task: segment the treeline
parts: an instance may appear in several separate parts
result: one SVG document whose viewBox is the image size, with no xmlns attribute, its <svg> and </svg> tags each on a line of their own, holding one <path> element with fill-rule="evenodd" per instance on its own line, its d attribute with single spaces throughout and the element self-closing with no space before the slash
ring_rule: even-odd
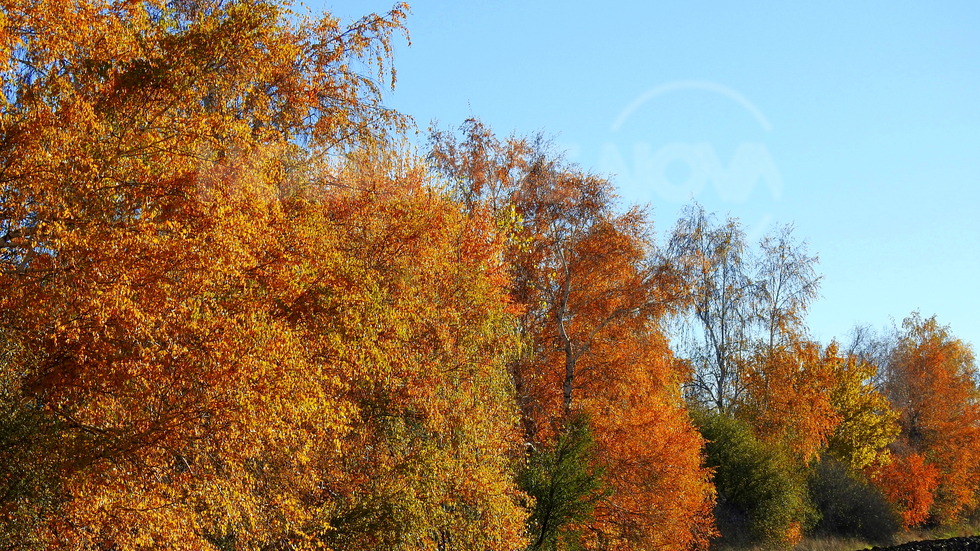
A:
<svg viewBox="0 0 980 551">
<path fill-rule="evenodd" d="M 408 6 L 345 25 L 332 17 L 310 18 L 272 1 L 3 0 L 0 37 L 0 549 L 480 549 L 690 549 L 716 544 L 788 546 L 808 534 L 852 535 L 883 542 L 904 527 L 961 523 L 977 513 L 980 472 L 976 367 L 971 350 L 934 319 L 914 314 L 892 335 L 858 330 L 848 342 L 823 345 L 808 337 L 804 313 L 819 292 L 816 260 L 786 227 L 751 245 L 735 220 L 721 221 L 693 206 L 659 247 L 645 209 L 621 207 L 612 183 L 567 163 L 540 138 L 499 138 L 478 121 L 431 133 L 426 153 L 411 153 L 402 140 L 411 120 L 384 107 L 381 92 L 395 77 L 389 58 Z"/>
</svg>

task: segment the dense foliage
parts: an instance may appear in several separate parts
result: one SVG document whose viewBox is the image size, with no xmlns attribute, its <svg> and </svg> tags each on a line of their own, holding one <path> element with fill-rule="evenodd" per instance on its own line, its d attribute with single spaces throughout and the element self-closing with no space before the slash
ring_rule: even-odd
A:
<svg viewBox="0 0 980 551">
<path fill-rule="evenodd" d="M 808 483 L 811 497 L 819 518 L 813 531 L 820 535 L 857 537 L 869 542 L 888 543 L 901 526 L 902 520 L 880 489 L 872 484 L 847 464 L 828 457 L 816 464 L 810 474 Z"/>
<path fill-rule="evenodd" d="M 698 415 L 698 426 L 707 441 L 706 454 L 708 464 L 714 471 L 714 480 L 718 494 L 715 512 L 722 539 L 725 543 L 745 545 L 759 543 L 766 545 L 783 546 L 795 543 L 802 535 L 804 525 L 809 521 L 808 516 L 805 482 L 780 448 L 765 445 L 754 433 L 748 424 L 720 412 L 703 412 Z"/>
<path fill-rule="evenodd" d="M 498 137 L 477 119 L 432 134 L 424 157 L 403 146 L 410 119 L 383 106 L 382 91 L 394 82 L 392 43 L 404 32 L 405 4 L 346 25 L 331 16 L 307 17 L 274 0 L 0 0 L 0 549 L 352 549 L 614 549 L 696 549 L 718 543 L 790 545 L 811 531 L 886 540 L 896 528 L 961 522 L 980 507 L 980 407 L 973 350 L 934 319 L 912 314 L 897 334 L 842 345 L 816 343 L 808 334 L 804 314 L 818 294 L 817 260 L 786 226 L 750 244 L 736 219 L 720 222 L 695 205 L 659 247 L 648 211 L 620 204 L 612 182 L 565 162 L 542 138 Z"/>
</svg>

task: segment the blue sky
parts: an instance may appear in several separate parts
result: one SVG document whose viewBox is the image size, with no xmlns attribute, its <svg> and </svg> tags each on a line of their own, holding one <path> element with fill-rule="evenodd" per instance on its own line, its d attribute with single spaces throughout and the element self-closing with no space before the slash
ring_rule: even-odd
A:
<svg viewBox="0 0 980 551">
<path fill-rule="evenodd" d="M 791 223 L 821 259 L 822 297 L 813 307 L 808 321 L 815 337 L 825 341 L 846 335 L 855 323 L 885 326 L 917 309 L 951 326 L 954 334 L 980 347 L 980 52 L 980 2 L 836 2 L 810 6 L 781 2 L 678 2 L 667 4 L 647 1 L 592 3 L 533 1 L 411 2 L 411 48 L 400 42 L 395 56 L 399 82 L 387 103 L 414 117 L 423 131 L 435 119 L 444 128 L 478 116 L 500 134 L 546 132 L 582 168 L 611 177 L 628 203 L 649 203 L 660 236 L 671 230 L 681 207 L 693 197 L 711 211 L 738 217 L 749 234 L 759 234 L 776 224 Z M 306 3 L 347 20 L 391 8 L 391 1 L 330 1 Z"/>
</svg>

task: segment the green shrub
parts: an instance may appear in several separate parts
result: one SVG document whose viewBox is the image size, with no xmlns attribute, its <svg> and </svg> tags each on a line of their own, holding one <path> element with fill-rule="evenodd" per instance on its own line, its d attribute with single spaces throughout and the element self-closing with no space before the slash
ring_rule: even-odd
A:
<svg viewBox="0 0 980 551">
<path fill-rule="evenodd" d="M 820 519 L 815 528 L 815 533 L 819 535 L 832 536 L 858 537 L 871 542 L 880 543 L 889 543 L 901 527 L 901 519 L 878 488 L 869 483 L 861 474 L 853 472 L 846 464 L 831 458 L 825 458 L 812 469 L 809 479 L 810 498 L 820 514 Z"/>
<path fill-rule="evenodd" d="M 740 545 L 784 546 L 799 539 L 808 522 L 810 510 L 807 502 L 805 478 L 796 473 L 784 454 L 760 441 L 746 423 L 726 415 L 713 412 L 695 413 L 695 420 L 706 442 L 706 462 L 714 471 L 714 481 L 718 496 L 715 513 L 723 544 Z"/>
<path fill-rule="evenodd" d="M 591 518 L 596 505 L 610 494 L 603 480 L 603 471 L 593 466 L 593 455 L 594 441 L 586 419 L 581 417 L 570 421 L 552 445 L 536 449 L 529 455 L 526 466 L 518 475 L 520 488 L 535 500 L 529 521 L 530 550 L 578 549 L 582 538 L 578 529 Z"/>
</svg>

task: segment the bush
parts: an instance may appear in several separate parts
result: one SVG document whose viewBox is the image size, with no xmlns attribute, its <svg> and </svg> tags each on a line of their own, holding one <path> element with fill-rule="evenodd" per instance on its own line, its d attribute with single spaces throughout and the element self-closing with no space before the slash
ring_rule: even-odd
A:
<svg viewBox="0 0 980 551">
<path fill-rule="evenodd" d="M 812 469 L 809 479 L 809 489 L 812 502 L 820 514 L 820 519 L 815 528 L 815 534 L 823 536 L 857 537 L 875 543 L 888 543 L 901 527 L 902 519 L 890 504 L 881 490 L 869 483 L 861 474 L 853 472 L 847 465 L 831 458 L 825 458 Z"/>
<path fill-rule="evenodd" d="M 519 473 L 518 480 L 521 489 L 534 499 L 533 509 L 529 520 L 530 550 L 578 549 L 582 538 L 578 528 L 591 518 L 596 505 L 610 494 L 603 480 L 603 471 L 593 465 L 594 441 L 586 419 L 580 417 L 570 421 L 552 445 L 534 450 L 528 457 L 526 467 Z"/>
<path fill-rule="evenodd" d="M 729 416 L 713 412 L 703 412 L 695 415 L 695 420 L 706 442 L 706 462 L 714 471 L 714 481 L 718 496 L 715 515 L 723 543 L 741 546 L 748 545 L 784 546 L 799 540 L 807 523 L 809 512 L 804 479 L 794 475 L 790 463 L 782 453 L 758 440 L 747 424 Z"/>
</svg>

